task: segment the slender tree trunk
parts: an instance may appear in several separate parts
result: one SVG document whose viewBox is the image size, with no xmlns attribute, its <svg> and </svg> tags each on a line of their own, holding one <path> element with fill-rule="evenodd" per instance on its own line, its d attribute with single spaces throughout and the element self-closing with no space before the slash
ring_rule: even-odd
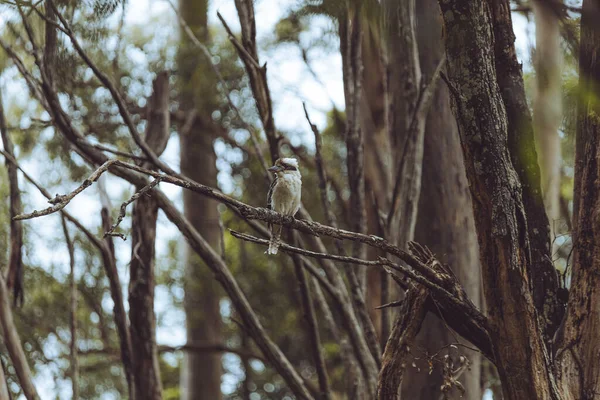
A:
<svg viewBox="0 0 600 400">
<path fill-rule="evenodd" d="M 580 51 L 579 55 L 580 79 L 580 101 L 578 107 L 578 116 L 574 204 L 575 213 L 574 250 L 572 280 L 566 319 L 564 325 L 557 335 L 559 347 L 556 357 L 561 367 L 560 383 L 565 393 L 565 398 L 586 400 L 597 399 L 600 394 L 600 342 L 598 334 L 600 330 L 600 220 L 600 136 L 600 103 L 598 99 L 600 92 L 600 29 L 597 18 L 600 12 L 600 4 L 593 0 L 583 0 Z"/>
<path fill-rule="evenodd" d="M 212 121 L 211 115 L 215 105 L 216 89 L 210 68 L 206 61 L 193 45 L 186 34 L 182 32 L 178 66 L 180 82 L 182 108 L 187 111 L 196 110 L 198 115 L 188 132 L 180 132 L 181 172 L 197 182 L 214 187 L 217 186 L 216 158 L 213 145 L 217 130 Z M 187 339 L 190 343 L 199 342 L 208 343 L 221 341 L 221 318 L 219 306 L 220 292 L 213 275 L 198 255 L 188 248 L 185 257 L 185 292 L 184 307 L 186 315 Z M 182 373 L 182 398 L 191 400 L 202 399 L 211 399 L 218 400 L 222 398 L 220 386 L 222 373 L 221 358 L 218 353 L 186 353 Z M 216 202 L 208 198 L 185 190 L 183 194 L 185 216 L 213 248 L 220 254 L 221 242 L 219 215 Z M 180 13 L 199 39 L 206 44 L 209 40 L 207 21 L 208 0 L 180 0 Z"/>
<path fill-rule="evenodd" d="M 2 329 L 3 342 L 7 349 L 24 395 L 27 400 L 39 400 L 40 398 L 36 389 L 33 383 L 33 375 L 26 358 L 21 344 L 21 340 L 15 326 L 12 311 L 10 305 L 8 290 L 4 278 L 0 275 L 0 325 Z"/>
<path fill-rule="evenodd" d="M 10 194 L 10 255 L 8 267 L 5 273 L 6 278 L 6 282 L 8 289 L 13 291 L 15 305 L 22 297 L 22 293 L 23 289 L 22 284 L 23 271 L 22 258 L 23 231 L 21 222 L 11 219 L 22 212 L 21 199 L 18 181 L 17 167 L 6 159 L 6 166 L 9 180 Z M 4 149 L 10 156 L 14 157 L 14 147 L 8 131 L 3 106 L 2 96 L 0 92 L 0 133 Z"/>
<path fill-rule="evenodd" d="M 441 261 L 451 266 L 475 306 L 481 307 L 480 294 L 481 281 L 477 239 L 471 202 L 456 123 L 450 107 L 449 91 L 444 83 L 437 87 L 434 99 L 427 117 L 425 133 L 422 183 L 415 237 L 416 241 L 428 246 Z M 444 52 L 442 38 L 442 18 L 437 0 L 421 0 L 417 5 L 417 34 L 421 67 L 425 77 L 432 74 Z M 433 372 L 429 373 L 428 364 L 418 360 L 419 371 L 414 368 L 407 369 L 402 399 L 440 399 L 443 378 L 443 368 L 439 362 L 434 362 Z M 439 317 L 429 314 L 425 320 L 418 336 L 416 346 L 434 354 L 449 344 L 456 342 L 456 335 L 448 329 Z M 481 354 L 460 348 L 441 353 L 449 354 L 457 361 L 459 353 L 467 356 L 471 364 L 470 369 L 461 375 L 461 381 L 466 391 L 462 398 L 476 400 L 482 399 L 481 381 Z"/>
<path fill-rule="evenodd" d="M 509 153 L 507 115 L 496 77 L 494 51 L 492 15 L 489 3 L 460 0 L 439 0 L 447 32 L 446 42 L 449 81 L 453 91 L 452 100 L 453 112 L 457 120 L 473 204 L 480 249 L 486 304 L 488 308 L 495 359 L 506 399 L 554 399 L 559 397 L 553 379 L 547 352 L 540 333 L 541 328 L 528 282 L 532 261 L 521 187 Z"/>
<path fill-rule="evenodd" d="M 134 205 L 132 220 L 132 253 L 130 267 L 129 302 L 130 331 L 132 343 L 132 356 L 136 393 L 141 399 L 158 400 L 162 398 L 162 390 L 155 333 L 156 319 L 154 311 L 155 263 L 155 245 L 158 208 L 155 199 L 149 196 L 141 196 Z M 153 83 L 153 93 L 148 103 L 148 113 L 146 133 L 144 139 L 157 156 L 163 153 L 170 135 L 169 102 L 169 91 L 168 76 L 166 72 L 161 72 Z M 146 168 L 152 168 L 152 163 L 146 162 L 141 165 Z"/>
<path fill-rule="evenodd" d="M 562 51 L 560 45 L 561 37 L 558 17 L 555 8 L 563 3 L 559 0 L 534 0 L 533 4 L 536 26 L 536 44 L 535 57 L 536 79 L 536 91 L 533 104 L 533 121 L 541 173 L 541 183 L 545 207 L 550 223 L 551 234 L 556 235 L 556 230 L 560 217 L 560 192 L 561 144 L 558 132 L 560 128 L 562 116 L 561 70 L 562 66 Z M 556 3 L 553 7 L 550 3 Z"/>
</svg>

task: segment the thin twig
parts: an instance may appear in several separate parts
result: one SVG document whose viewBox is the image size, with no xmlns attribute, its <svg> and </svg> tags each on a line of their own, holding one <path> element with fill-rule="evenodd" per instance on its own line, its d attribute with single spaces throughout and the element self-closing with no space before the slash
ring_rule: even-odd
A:
<svg viewBox="0 0 600 400">
<path fill-rule="evenodd" d="M 111 236 L 115 236 L 119 237 L 124 240 L 126 240 L 126 236 L 121 233 L 114 233 L 114 230 L 117 228 L 124 218 L 126 214 L 126 210 L 127 206 L 137 200 L 141 196 L 145 194 L 151 190 L 161 182 L 161 178 L 157 178 L 151 182 L 140 190 L 135 193 L 130 199 L 122 203 L 120 207 L 120 211 L 116 222 L 111 226 L 109 230 L 104 233 L 104 237 Z"/>
<path fill-rule="evenodd" d="M 103 85 L 108 89 L 119 110 L 120 114 L 136 144 L 139 146 L 147 158 L 155 165 L 168 174 L 176 176 L 180 176 L 177 172 L 172 169 L 166 164 L 159 160 L 157 156 L 145 142 L 140 135 L 127 108 L 126 104 L 121 94 L 107 75 L 103 73 L 93 61 L 89 57 L 83 49 L 76 38 L 69 24 L 58 10 L 52 0 L 48 0 L 48 4 L 53 8 L 56 15 L 59 19 L 72 43 L 74 48 L 79 55 L 90 68 Z"/>
<path fill-rule="evenodd" d="M 136 160 L 144 161 L 148 161 L 149 160 L 145 157 L 138 156 L 134 154 L 126 152 L 121 151 L 116 149 L 113 149 L 107 146 L 100 144 L 88 144 L 95 148 L 106 152 Z"/>
</svg>

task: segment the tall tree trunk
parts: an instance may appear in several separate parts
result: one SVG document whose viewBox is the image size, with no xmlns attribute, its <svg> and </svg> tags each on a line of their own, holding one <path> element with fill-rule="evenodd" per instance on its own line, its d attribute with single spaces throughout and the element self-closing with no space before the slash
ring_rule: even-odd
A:
<svg viewBox="0 0 600 400">
<path fill-rule="evenodd" d="M 485 296 L 494 345 L 494 355 L 506 399 L 553 399 L 559 397 L 553 379 L 545 346 L 540 334 L 541 329 L 529 285 L 529 273 L 531 269 L 531 252 L 521 186 L 509 153 L 507 115 L 496 77 L 493 35 L 492 13 L 488 2 L 473 2 L 469 0 L 439 0 L 447 32 L 446 43 L 449 82 L 452 87 L 452 109 L 457 120 L 473 204 L 480 249 Z"/>
<path fill-rule="evenodd" d="M 540 169 L 537 162 L 537 153 L 535 148 L 533 126 L 530 112 L 525 93 L 521 64 L 517 58 L 514 44 L 515 38 L 513 30 L 509 0 L 491 0 L 494 35 L 495 59 L 496 74 L 508 120 L 508 146 L 513 165 L 519 177 L 522 188 L 523 203 L 527 219 L 527 230 L 531 257 L 530 272 L 533 289 L 534 303 L 540 315 L 545 342 L 549 344 L 564 314 L 564 303 L 558 295 L 558 277 L 552 262 L 550 243 L 550 229 L 543 202 L 540 179 Z"/>
<path fill-rule="evenodd" d="M 216 158 L 213 145 L 217 130 L 212 122 L 211 114 L 215 106 L 216 86 L 207 60 L 200 55 L 186 34 L 182 31 L 180 52 L 178 58 L 182 108 L 187 111 L 196 110 L 198 114 L 189 131 L 180 133 L 181 172 L 197 182 L 213 187 L 217 186 Z M 215 343 L 221 340 L 221 318 L 219 306 L 220 292 L 216 281 L 203 261 L 191 249 L 187 248 L 185 259 L 185 293 L 184 304 L 188 343 Z M 217 353 L 186 353 L 182 374 L 182 398 L 191 400 L 200 399 L 221 399 L 221 356 Z M 183 195 L 185 216 L 197 230 L 216 251 L 220 253 L 221 243 L 219 216 L 216 201 L 189 191 L 184 191 Z M 180 0 L 180 13 L 199 39 L 206 44 L 209 40 L 207 21 L 208 0 Z"/>
<path fill-rule="evenodd" d="M 428 246 L 441 261 L 451 266 L 474 304 L 480 308 L 480 267 L 472 207 L 456 123 L 450 107 L 450 99 L 446 84 L 437 86 L 434 99 L 426 119 L 422 183 L 415 237 L 416 241 Z M 417 5 L 417 35 L 421 66 L 424 76 L 431 76 L 444 52 L 442 39 L 442 18 L 437 0 L 421 0 Z M 406 371 L 406 383 L 402 389 L 402 399 L 436 399 L 440 397 L 443 380 L 442 365 L 434 362 L 434 371 L 430 374 L 426 363 L 418 362 L 420 369 L 411 368 Z M 417 338 L 417 346 L 424 349 L 430 354 L 434 354 L 449 344 L 456 342 L 456 335 L 449 331 L 440 318 L 430 314 L 426 319 Z M 458 352 L 451 350 L 449 355 L 466 354 L 471 364 L 471 369 L 463 373 L 461 380 L 466 392 L 463 398 L 480 400 L 482 396 L 480 377 L 481 373 L 481 354 L 460 348 Z"/>
<path fill-rule="evenodd" d="M 560 382 L 565 394 L 565 398 L 586 400 L 597 399 L 600 393 L 600 340 L 598 334 L 600 327 L 600 189 L 598 183 L 600 176 L 600 122 L 598 118 L 600 114 L 600 57 L 600 29 L 597 18 L 600 12 L 600 4 L 594 0 L 583 0 L 580 51 L 579 56 L 580 78 L 579 82 L 580 100 L 578 107 L 578 123 L 576 141 L 576 159 L 574 205 L 575 215 L 573 273 L 566 320 L 563 328 L 556 334 L 560 346 L 556 356 L 561 366 Z"/>
<path fill-rule="evenodd" d="M 129 300 L 130 331 L 132 344 L 132 358 L 134 369 L 134 379 L 137 396 L 142 399 L 158 400 L 162 398 L 162 390 L 155 333 L 156 318 L 154 313 L 155 259 L 155 250 L 156 228 L 158 213 L 158 206 L 155 199 L 149 196 L 141 196 L 134 205 L 132 220 L 132 253 L 130 267 Z M 167 72 L 162 72 L 156 78 L 153 85 L 153 93 L 148 104 L 146 133 L 144 139 L 158 157 L 166 147 L 170 134 L 169 103 L 169 78 Z M 151 162 L 142 162 L 143 167 L 152 169 Z"/>
<path fill-rule="evenodd" d="M 551 234 L 555 235 L 558 221 L 560 217 L 560 182 L 561 152 L 559 132 L 562 116 L 561 72 L 562 64 L 562 51 L 560 45 L 561 39 L 558 16 L 556 12 L 556 7 L 563 3 L 559 0 L 534 0 L 532 4 L 535 16 L 536 28 L 536 44 L 535 57 L 536 79 L 536 91 L 533 104 L 533 120 L 541 174 L 541 183 L 545 207 L 550 223 Z M 554 6 L 549 3 L 556 2 Z"/>
</svg>

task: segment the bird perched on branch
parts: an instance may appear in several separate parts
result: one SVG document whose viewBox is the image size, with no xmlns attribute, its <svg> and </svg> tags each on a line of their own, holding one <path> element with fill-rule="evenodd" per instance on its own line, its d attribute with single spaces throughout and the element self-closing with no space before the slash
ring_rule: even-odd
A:
<svg viewBox="0 0 600 400">
<path fill-rule="evenodd" d="M 288 216 L 293 216 L 297 213 L 301 206 L 301 189 L 302 183 L 297 160 L 294 158 L 281 158 L 276 160 L 275 165 L 268 169 L 274 173 L 275 177 L 270 186 L 268 194 L 268 208 L 281 214 Z M 271 237 L 266 254 L 277 254 L 281 239 L 280 240 L 282 225 L 275 228 L 269 223 L 269 229 L 271 233 Z"/>
</svg>

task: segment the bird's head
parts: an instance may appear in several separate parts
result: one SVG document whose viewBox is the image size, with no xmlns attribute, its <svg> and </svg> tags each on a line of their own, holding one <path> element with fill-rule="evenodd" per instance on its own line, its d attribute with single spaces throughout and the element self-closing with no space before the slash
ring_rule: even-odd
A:
<svg viewBox="0 0 600 400">
<path fill-rule="evenodd" d="M 286 174 L 295 174 L 300 175 L 298 167 L 298 161 L 294 158 L 280 158 L 275 161 L 274 166 L 270 167 L 268 170 L 278 175 L 278 176 L 282 176 Z"/>
</svg>

